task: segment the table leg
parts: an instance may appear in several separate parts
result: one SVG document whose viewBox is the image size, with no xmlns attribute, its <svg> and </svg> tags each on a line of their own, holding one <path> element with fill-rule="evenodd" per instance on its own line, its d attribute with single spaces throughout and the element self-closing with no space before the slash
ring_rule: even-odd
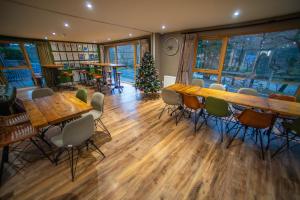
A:
<svg viewBox="0 0 300 200">
<path fill-rule="evenodd" d="M 9 157 L 9 146 L 4 146 L 3 150 L 2 151 L 2 157 L 0 169 L 0 185 L 2 182 L 2 177 L 4 168 L 4 164 L 7 163 L 8 163 Z"/>
<path fill-rule="evenodd" d="M 40 146 L 32 139 L 29 140 L 34 144 L 35 147 L 36 145 L 37 149 L 39 149 L 44 156 L 49 159 L 52 164 L 53 162 L 53 161 L 50 157 L 44 150 L 41 146 Z"/>
</svg>

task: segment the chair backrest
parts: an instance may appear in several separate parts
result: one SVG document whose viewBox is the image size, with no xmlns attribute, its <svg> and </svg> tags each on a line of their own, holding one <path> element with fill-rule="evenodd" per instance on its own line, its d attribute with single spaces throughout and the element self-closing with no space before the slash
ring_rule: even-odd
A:
<svg viewBox="0 0 300 200">
<path fill-rule="evenodd" d="M 296 98 L 297 97 L 293 96 L 278 94 L 271 94 L 270 93 L 269 98 L 281 100 L 287 101 L 296 102 Z"/>
<path fill-rule="evenodd" d="M 231 115 L 231 113 L 229 109 L 229 104 L 225 100 L 213 97 L 207 97 L 205 100 L 205 108 L 208 114 L 219 117 L 226 117 Z"/>
<path fill-rule="evenodd" d="M 46 96 L 50 96 L 54 94 L 54 91 L 50 88 L 39 88 L 32 91 L 32 99 L 46 97 Z"/>
<path fill-rule="evenodd" d="M 240 88 L 237 92 L 237 93 L 249 95 L 256 96 L 258 96 L 258 94 L 257 90 L 256 90 L 252 88 Z"/>
<path fill-rule="evenodd" d="M 271 113 L 259 112 L 252 109 L 246 109 L 238 116 L 238 120 L 239 120 L 241 124 L 251 127 L 256 128 L 266 128 L 270 127 L 275 119 L 275 115 Z"/>
<path fill-rule="evenodd" d="M 183 96 L 183 102 L 186 107 L 196 110 L 200 108 L 204 107 L 203 104 L 200 103 L 197 97 L 197 96 L 185 94 Z"/>
<path fill-rule="evenodd" d="M 99 92 L 95 92 L 92 96 L 91 102 L 91 106 L 96 110 L 103 112 L 104 100 L 104 94 L 103 94 Z"/>
<path fill-rule="evenodd" d="M 204 87 L 204 80 L 202 79 L 192 79 L 192 83 L 190 84 L 197 86 Z"/>
<path fill-rule="evenodd" d="M 181 105 L 182 103 L 182 98 L 180 94 L 172 90 L 171 90 L 164 88 L 161 91 L 161 95 L 164 102 L 169 105 Z"/>
<path fill-rule="evenodd" d="M 224 85 L 215 83 L 211 83 L 213 84 L 210 84 L 209 88 L 212 89 L 220 90 L 225 91 L 226 91 L 226 89 Z"/>
<path fill-rule="evenodd" d="M 90 114 L 88 115 L 83 117 L 75 120 L 67 124 L 63 129 L 62 134 L 63 146 L 67 147 L 69 145 L 77 146 L 81 144 L 91 137 L 93 134 L 95 130 L 94 129 L 94 120 L 92 115 Z"/>
<path fill-rule="evenodd" d="M 87 103 L 87 93 L 86 89 L 79 89 L 76 93 L 76 97 L 82 101 L 86 103 Z"/>
</svg>

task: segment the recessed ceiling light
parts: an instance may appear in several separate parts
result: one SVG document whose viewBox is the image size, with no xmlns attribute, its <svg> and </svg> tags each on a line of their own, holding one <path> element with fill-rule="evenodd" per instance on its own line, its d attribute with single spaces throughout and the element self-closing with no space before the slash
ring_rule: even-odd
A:
<svg viewBox="0 0 300 200">
<path fill-rule="evenodd" d="M 108 41 L 112 40 L 110 39 L 112 38 L 107 38 Z"/>
<path fill-rule="evenodd" d="M 68 23 L 64 23 L 65 28 L 66 27 L 69 27 L 69 24 Z"/>
<path fill-rule="evenodd" d="M 52 35 L 56 35 L 55 31 L 54 33 L 53 31 Z"/>
<path fill-rule="evenodd" d="M 129 33 L 129 37 L 132 37 L 132 33 Z"/>
<path fill-rule="evenodd" d="M 163 25 L 161 27 L 163 30 L 167 28 L 165 27 L 167 26 Z"/>
<path fill-rule="evenodd" d="M 48 37 L 46 36 L 43 38 L 46 40 L 48 40 Z"/>
<path fill-rule="evenodd" d="M 86 6 L 88 9 L 92 9 L 93 7 L 93 6 L 90 2 L 86 2 Z"/>
<path fill-rule="evenodd" d="M 238 17 L 240 15 L 240 11 L 238 10 L 237 10 L 233 13 L 233 17 Z"/>
</svg>

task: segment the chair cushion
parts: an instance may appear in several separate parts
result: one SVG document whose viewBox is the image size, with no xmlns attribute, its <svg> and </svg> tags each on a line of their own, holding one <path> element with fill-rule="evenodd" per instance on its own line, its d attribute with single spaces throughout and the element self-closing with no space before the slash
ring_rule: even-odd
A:
<svg viewBox="0 0 300 200">
<path fill-rule="evenodd" d="M 61 134 L 61 128 L 58 126 L 50 126 L 49 128 L 47 126 L 46 129 L 48 128 L 49 129 L 45 132 L 45 137 L 50 140 L 52 137 L 56 136 Z"/>
<path fill-rule="evenodd" d="M 88 115 L 91 114 L 93 116 L 94 120 L 98 119 L 102 116 L 102 112 L 97 110 L 92 110 L 86 113 L 82 114 L 83 117 Z"/>
<path fill-rule="evenodd" d="M 63 145 L 63 137 L 62 136 L 64 135 L 61 134 L 56 136 L 55 136 L 50 139 L 52 143 L 58 147 L 62 147 Z"/>
</svg>

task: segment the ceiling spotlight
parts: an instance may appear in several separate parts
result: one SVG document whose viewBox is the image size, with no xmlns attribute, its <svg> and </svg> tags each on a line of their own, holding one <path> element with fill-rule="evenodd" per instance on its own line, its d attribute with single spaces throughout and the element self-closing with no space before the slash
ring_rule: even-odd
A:
<svg viewBox="0 0 300 200">
<path fill-rule="evenodd" d="M 111 38 L 107 38 L 108 41 L 111 41 Z"/>
<path fill-rule="evenodd" d="M 165 25 L 161 25 L 163 26 L 161 27 L 163 30 L 167 28 L 166 27 Z"/>
<path fill-rule="evenodd" d="M 92 9 L 93 7 L 93 6 L 90 2 L 86 2 L 86 6 L 88 9 Z"/>
<path fill-rule="evenodd" d="M 238 17 L 240 15 L 240 11 L 238 10 L 237 10 L 233 13 L 233 17 Z"/>
<path fill-rule="evenodd" d="M 48 40 L 48 37 L 46 36 L 43 38 L 46 40 Z"/>
<path fill-rule="evenodd" d="M 64 23 L 65 28 L 66 27 L 69 27 L 69 24 L 68 23 Z"/>
<path fill-rule="evenodd" d="M 129 37 L 132 37 L 132 33 L 129 33 Z"/>
<path fill-rule="evenodd" d="M 55 31 L 54 33 L 53 31 L 52 35 L 56 35 Z"/>
</svg>

